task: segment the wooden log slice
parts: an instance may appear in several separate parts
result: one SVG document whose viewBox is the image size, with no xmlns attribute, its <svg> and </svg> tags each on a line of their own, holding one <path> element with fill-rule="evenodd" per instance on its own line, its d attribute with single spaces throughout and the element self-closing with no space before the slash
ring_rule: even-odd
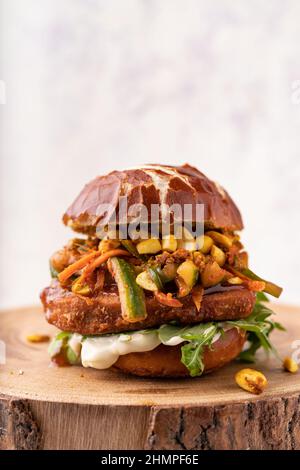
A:
<svg viewBox="0 0 300 470">
<path fill-rule="evenodd" d="M 55 334 L 56 329 L 45 322 L 41 309 L 34 307 L 0 312 L 0 340 L 6 344 L 6 365 L 0 365 L 0 449 L 185 449 L 300 449 L 300 374 L 290 374 L 283 371 L 280 363 L 273 358 L 268 360 L 262 355 L 254 367 L 264 372 L 270 383 L 262 395 L 256 397 L 236 387 L 233 374 L 244 365 L 234 363 L 214 373 L 198 379 L 151 380 L 122 375 L 112 371 L 100 371 L 78 367 L 55 368 L 49 366 L 46 343 L 34 344 L 26 342 L 27 335 L 33 333 Z M 292 342 L 300 339 L 300 308 L 277 306 L 278 320 L 286 325 L 288 333 L 274 333 L 274 341 L 282 356 L 292 355 Z"/>
</svg>

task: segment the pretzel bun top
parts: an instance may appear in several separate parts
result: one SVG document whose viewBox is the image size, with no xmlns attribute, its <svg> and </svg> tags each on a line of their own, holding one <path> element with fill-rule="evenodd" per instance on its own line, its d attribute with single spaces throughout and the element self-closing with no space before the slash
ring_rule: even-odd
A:
<svg viewBox="0 0 300 470">
<path fill-rule="evenodd" d="M 193 222 L 196 222 L 196 204 L 204 204 L 204 220 L 206 227 L 227 230 L 243 230 L 243 222 L 238 208 L 225 190 L 216 183 L 209 179 L 197 169 L 187 164 L 180 166 L 168 166 L 149 164 L 137 169 L 130 169 L 122 171 L 114 171 L 104 176 L 99 176 L 87 184 L 63 216 L 63 222 L 77 232 L 95 234 L 98 223 L 103 226 L 109 222 L 114 211 L 118 214 L 120 198 L 127 196 L 127 209 L 136 204 L 142 204 L 147 208 L 150 222 L 151 204 L 157 204 L 161 206 L 177 204 L 183 209 L 184 204 L 191 204 Z M 163 220 L 163 211 L 160 211 L 159 219 Z M 130 215 L 128 211 L 128 222 L 130 222 Z"/>
</svg>

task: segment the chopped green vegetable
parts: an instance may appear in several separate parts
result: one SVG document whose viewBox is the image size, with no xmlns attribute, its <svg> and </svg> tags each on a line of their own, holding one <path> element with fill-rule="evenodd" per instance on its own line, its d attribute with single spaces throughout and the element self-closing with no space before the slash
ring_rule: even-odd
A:
<svg viewBox="0 0 300 470">
<path fill-rule="evenodd" d="M 281 294 L 283 289 L 275 284 L 268 281 L 258 276 L 248 268 L 241 268 L 239 271 L 233 270 L 236 271 L 238 276 L 240 274 L 247 278 L 252 280 L 264 282 L 265 283 L 265 287 L 264 292 L 265 292 L 277 298 L 279 298 Z"/>
<path fill-rule="evenodd" d="M 134 243 L 130 240 L 121 240 L 121 243 L 124 248 L 131 254 L 135 257 L 137 258 L 141 258 L 141 257 L 138 252 Z"/>
<path fill-rule="evenodd" d="M 136 279 L 136 283 L 142 288 L 149 291 L 156 292 L 157 292 L 158 288 L 156 284 L 151 277 L 150 273 L 147 271 L 143 271 L 137 275 Z"/>
<path fill-rule="evenodd" d="M 157 268 L 159 272 L 160 277 L 163 283 L 167 283 L 175 280 L 177 272 L 178 266 L 177 264 L 173 263 L 168 263 L 162 268 L 164 269 L 158 268 Z"/>
<path fill-rule="evenodd" d="M 194 263 L 194 262 L 190 260 L 186 260 L 179 266 L 177 270 L 177 274 L 181 277 L 189 288 L 192 289 L 196 283 L 198 278 L 199 272 L 198 268 L 197 267 Z"/>
<path fill-rule="evenodd" d="M 136 283 L 136 274 L 133 267 L 123 259 L 115 257 L 111 257 L 109 261 L 110 268 L 117 284 L 120 298 L 122 314 L 123 318 L 130 322 L 137 322 L 145 319 L 147 315 L 144 292 L 142 288 Z"/>
<path fill-rule="evenodd" d="M 152 280 L 155 284 L 158 290 L 162 292 L 164 291 L 164 288 L 163 283 L 160 276 L 159 271 L 156 267 L 152 266 L 148 266 L 147 269 L 150 275 Z"/>
</svg>

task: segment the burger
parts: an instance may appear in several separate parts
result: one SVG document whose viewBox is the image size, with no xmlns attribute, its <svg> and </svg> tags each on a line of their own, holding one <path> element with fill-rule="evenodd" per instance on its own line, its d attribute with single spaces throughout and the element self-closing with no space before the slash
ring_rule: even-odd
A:
<svg viewBox="0 0 300 470">
<path fill-rule="evenodd" d="M 196 169 L 187 164 L 182 166 L 146 165 L 140 168 L 112 172 L 105 176 L 99 176 L 85 186 L 63 217 L 63 223 L 81 235 L 73 238 L 50 258 L 51 284 L 42 291 L 41 297 L 47 321 L 61 330 L 51 343 L 49 350 L 52 361 L 60 366 L 72 364 L 99 369 L 112 369 L 133 375 L 153 377 L 195 377 L 213 371 L 238 358 L 253 363 L 258 348 L 277 353 L 269 338 L 271 331 L 282 326 L 271 319 L 272 311 L 267 307 L 268 294 L 279 298 L 282 288 L 256 275 L 248 266 L 248 257 L 240 238 L 243 222 L 238 208 L 225 190 Z M 176 210 L 183 213 L 187 206 L 189 210 L 180 231 Z M 143 214 L 143 219 L 137 216 L 137 206 Z"/>
</svg>

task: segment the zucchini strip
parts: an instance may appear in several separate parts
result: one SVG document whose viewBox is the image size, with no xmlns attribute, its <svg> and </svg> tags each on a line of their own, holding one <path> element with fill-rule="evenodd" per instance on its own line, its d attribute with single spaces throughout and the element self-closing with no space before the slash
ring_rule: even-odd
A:
<svg viewBox="0 0 300 470">
<path fill-rule="evenodd" d="M 109 265 L 109 268 L 116 282 L 118 287 L 121 305 L 122 317 L 127 321 L 132 323 L 144 320 L 147 316 L 144 292 L 142 288 L 136 283 L 136 273 L 131 265 L 123 259 L 117 257 L 113 257 L 108 261 Z"/>
<path fill-rule="evenodd" d="M 228 270 L 232 272 L 234 274 L 242 278 L 243 279 L 248 279 L 256 281 L 264 282 L 265 284 L 264 292 L 265 292 L 277 298 L 279 298 L 283 290 L 282 288 L 273 283 L 263 279 L 247 268 L 242 268 L 239 270 L 237 270 L 229 266 Z"/>
</svg>

